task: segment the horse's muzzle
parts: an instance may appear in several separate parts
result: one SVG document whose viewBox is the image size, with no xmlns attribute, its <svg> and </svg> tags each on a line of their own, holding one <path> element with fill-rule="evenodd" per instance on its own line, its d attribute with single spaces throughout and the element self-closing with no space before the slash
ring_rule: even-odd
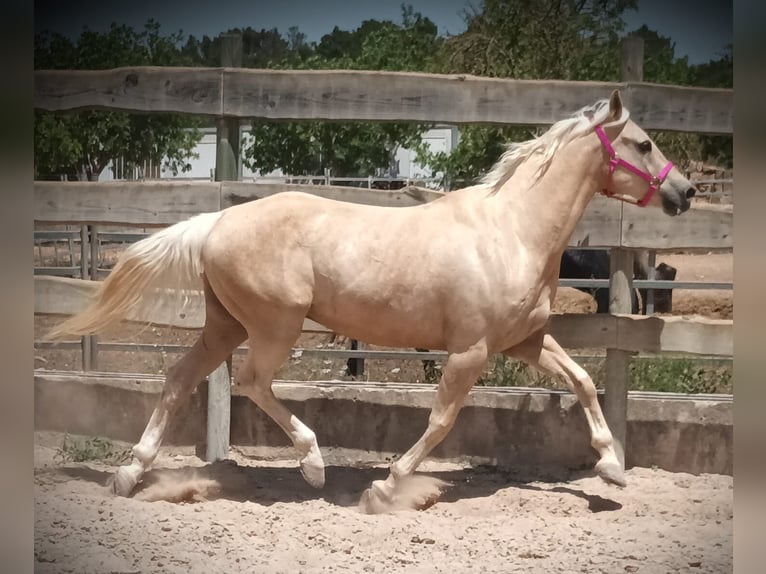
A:
<svg viewBox="0 0 766 574">
<path fill-rule="evenodd" d="M 663 211 L 668 215 L 673 216 L 679 215 L 687 211 L 691 206 L 690 199 L 694 197 L 697 191 L 694 187 L 690 187 L 685 190 L 672 189 L 668 190 L 664 188 L 660 190 Z"/>
</svg>

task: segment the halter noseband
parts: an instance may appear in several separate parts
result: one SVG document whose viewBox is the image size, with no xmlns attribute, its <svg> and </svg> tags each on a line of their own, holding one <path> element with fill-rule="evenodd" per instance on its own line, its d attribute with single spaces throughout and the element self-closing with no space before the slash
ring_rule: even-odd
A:
<svg viewBox="0 0 766 574">
<path fill-rule="evenodd" d="M 642 207 L 646 206 L 656 191 L 662 184 L 673 167 L 673 163 L 669 161 L 657 176 L 653 176 L 649 173 L 638 168 L 618 156 L 611 143 L 600 125 L 596 125 L 595 130 L 610 158 L 609 183 L 602 193 L 608 197 L 613 197 L 622 201 L 635 204 Z M 647 181 L 650 187 L 642 199 L 637 200 L 631 196 L 619 195 L 614 194 L 611 190 L 612 176 L 617 166 L 621 166 Z"/>
</svg>

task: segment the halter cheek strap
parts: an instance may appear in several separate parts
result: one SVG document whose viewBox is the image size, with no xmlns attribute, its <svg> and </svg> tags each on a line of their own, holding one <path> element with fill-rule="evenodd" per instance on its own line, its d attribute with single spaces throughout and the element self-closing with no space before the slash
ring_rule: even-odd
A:
<svg viewBox="0 0 766 574">
<path fill-rule="evenodd" d="M 613 197 L 620 200 L 636 204 L 642 207 L 647 205 L 657 190 L 662 184 L 673 167 L 673 163 L 669 161 L 657 176 L 653 176 L 649 173 L 638 168 L 618 156 L 611 143 L 600 125 L 596 125 L 595 130 L 610 158 L 609 183 L 602 193 L 608 197 Z M 642 199 L 637 200 L 631 196 L 617 195 L 611 190 L 612 184 L 612 176 L 615 170 L 619 165 L 647 181 L 650 186 Z"/>
</svg>

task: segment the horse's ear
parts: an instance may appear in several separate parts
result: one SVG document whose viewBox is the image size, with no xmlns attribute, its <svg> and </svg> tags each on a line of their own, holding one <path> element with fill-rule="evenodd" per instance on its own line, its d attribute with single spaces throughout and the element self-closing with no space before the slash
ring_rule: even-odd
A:
<svg viewBox="0 0 766 574">
<path fill-rule="evenodd" d="M 623 107 L 621 97 L 618 90 L 614 90 L 609 100 L 609 113 L 604 123 L 603 128 L 610 139 L 613 140 L 617 138 L 626 124 L 629 118 L 628 110 Z"/>
<path fill-rule="evenodd" d="M 623 109 L 621 97 L 619 91 L 615 89 L 612 93 L 609 100 L 609 111 L 608 122 L 619 121 L 622 117 Z"/>
</svg>

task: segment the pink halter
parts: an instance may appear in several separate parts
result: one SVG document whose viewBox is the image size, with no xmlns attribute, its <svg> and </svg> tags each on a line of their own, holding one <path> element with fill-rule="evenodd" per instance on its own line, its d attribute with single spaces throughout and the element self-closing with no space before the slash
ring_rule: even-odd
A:
<svg viewBox="0 0 766 574">
<path fill-rule="evenodd" d="M 656 191 L 662 184 L 673 167 L 673 163 L 669 161 L 657 176 L 653 176 L 649 173 L 638 168 L 617 155 L 608 138 L 600 125 L 596 125 L 595 130 L 605 149 L 610 157 L 610 168 L 609 183 L 606 188 L 602 193 L 608 197 L 613 197 L 620 200 L 636 204 L 642 207 L 646 206 Z M 618 165 L 627 169 L 645 180 L 649 183 L 649 189 L 642 199 L 636 200 L 630 196 L 615 195 L 611 190 L 612 175 Z"/>
</svg>

